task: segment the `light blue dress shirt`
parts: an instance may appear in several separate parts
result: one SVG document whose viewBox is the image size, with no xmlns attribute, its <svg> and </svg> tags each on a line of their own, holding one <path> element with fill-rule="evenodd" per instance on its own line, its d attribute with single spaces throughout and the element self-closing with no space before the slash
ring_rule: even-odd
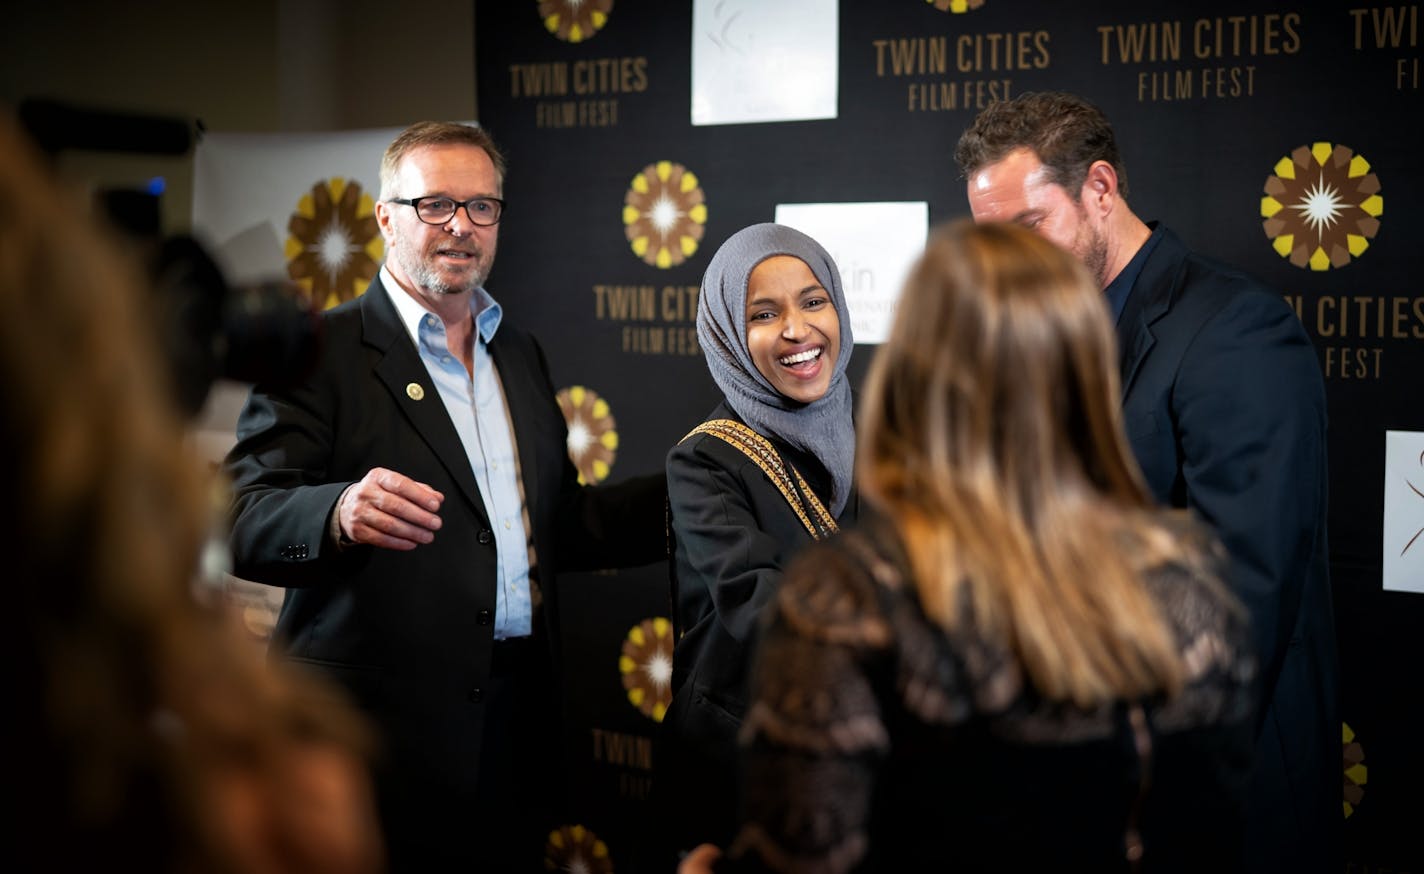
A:
<svg viewBox="0 0 1424 874">
<path fill-rule="evenodd" d="M 530 545 L 526 526 L 516 447 L 503 392 L 488 347 L 502 319 L 502 307 L 482 288 L 476 289 L 470 302 L 477 333 L 473 345 L 473 380 L 456 354 L 449 350 L 444 323 L 404 292 L 383 265 L 380 277 L 412 338 L 463 445 L 495 537 L 498 568 L 494 639 L 525 637 L 533 631 L 530 583 Z M 441 532 L 436 536 L 474 536 L 474 532 Z"/>
</svg>

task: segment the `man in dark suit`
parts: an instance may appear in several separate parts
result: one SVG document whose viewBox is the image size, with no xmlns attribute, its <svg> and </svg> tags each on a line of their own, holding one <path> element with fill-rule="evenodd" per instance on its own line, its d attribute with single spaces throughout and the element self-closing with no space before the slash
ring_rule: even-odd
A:
<svg viewBox="0 0 1424 874">
<path fill-rule="evenodd" d="M 1246 814 L 1246 867 L 1253 871 L 1325 871 L 1339 868 L 1340 778 L 1340 724 L 1336 706 L 1337 669 L 1326 537 L 1326 415 L 1323 385 L 1314 349 L 1295 315 L 1277 293 L 1239 272 L 1193 253 L 1167 228 L 1142 222 L 1126 204 L 1127 180 L 1111 127 L 1099 109 L 1071 94 L 1037 92 L 990 106 L 961 137 L 956 152 L 975 221 L 1016 221 L 1079 256 L 1102 284 L 1118 328 L 1125 426 L 1151 491 L 1165 504 L 1190 508 L 1214 527 L 1231 556 L 1231 585 L 1251 614 L 1262 702 Z"/>
<path fill-rule="evenodd" d="M 567 454 L 566 431 L 542 352 L 532 337 L 502 319 L 501 308 L 482 287 L 492 267 L 502 209 L 503 159 L 487 134 L 477 127 L 425 121 L 400 133 L 383 158 L 376 215 L 389 257 L 363 296 L 325 313 L 323 353 L 313 375 L 293 389 L 255 388 L 238 422 L 238 441 L 225 462 L 236 491 L 231 540 L 236 575 L 288 589 L 274 635 L 277 648 L 343 686 L 377 725 L 385 754 L 377 777 L 393 870 L 536 870 L 550 826 L 547 799 L 558 798 L 559 708 L 553 677 L 558 637 L 557 570 L 644 564 L 665 556 L 665 481 L 660 475 L 600 488 L 582 488 Z"/>
</svg>

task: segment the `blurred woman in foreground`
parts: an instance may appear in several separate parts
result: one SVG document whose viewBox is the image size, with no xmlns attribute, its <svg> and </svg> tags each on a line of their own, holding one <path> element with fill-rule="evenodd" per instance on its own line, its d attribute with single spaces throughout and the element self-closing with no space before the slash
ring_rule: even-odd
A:
<svg viewBox="0 0 1424 874">
<path fill-rule="evenodd" d="M 260 874 L 375 871 L 382 857 L 364 761 L 365 729 L 331 693 L 263 664 L 260 650 L 220 608 L 195 597 L 192 583 L 212 514 L 211 480 L 190 452 L 162 372 L 150 309 L 134 266 L 90 220 L 82 203 L 59 186 L 11 125 L 0 123 L 0 373 L 5 427 L 0 455 L 8 509 L 5 540 L 7 629 L 0 652 L 10 716 L 5 721 L 7 820 L 6 860 L 18 870 Z"/>
</svg>

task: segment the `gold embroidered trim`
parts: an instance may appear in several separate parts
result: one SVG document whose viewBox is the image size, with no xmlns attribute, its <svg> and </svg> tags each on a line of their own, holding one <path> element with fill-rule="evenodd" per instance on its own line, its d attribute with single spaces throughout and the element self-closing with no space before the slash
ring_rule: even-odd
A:
<svg viewBox="0 0 1424 874">
<path fill-rule="evenodd" d="M 738 449 L 760 467 L 781 493 L 813 538 L 818 540 L 838 531 L 838 524 L 794 466 L 784 461 L 768 439 L 743 423 L 728 419 L 717 419 L 702 423 L 684 437 L 684 441 L 697 434 L 704 433 L 721 439 Z"/>
</svg>

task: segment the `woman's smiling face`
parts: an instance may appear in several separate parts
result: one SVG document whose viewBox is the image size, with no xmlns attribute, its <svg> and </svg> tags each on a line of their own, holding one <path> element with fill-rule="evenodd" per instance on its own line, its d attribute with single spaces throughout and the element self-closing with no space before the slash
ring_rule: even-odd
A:
<svg viewBox="0 0 1424 874">
<path fill-rule="evenodd" d="M 805 262 L 792 256 L 777 255 L 760 262 L 750 274 L 747 293 L 747 345 L 756 368 L 780 394 L 803 403 L 810 403 L 823 397 L 828 390 L 839 354 L 840 336 L 839 316 L 828 293 Z"/>
</svg>

